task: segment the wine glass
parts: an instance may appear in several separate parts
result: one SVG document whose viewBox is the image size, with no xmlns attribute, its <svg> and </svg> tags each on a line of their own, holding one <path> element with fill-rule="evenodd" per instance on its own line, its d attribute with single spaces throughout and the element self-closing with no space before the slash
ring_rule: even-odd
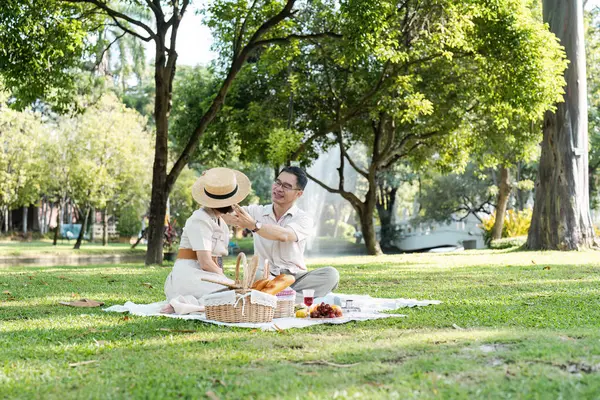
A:
<svg viewBox="0 0 600 400">
<path fill-rule="evenodd" d="M 304 304 L 308 307 L 309 307 L 313 304 L 314 298 L 314 290 L 312 289 L 304 289 L 303 292 Z"/>
</svg>

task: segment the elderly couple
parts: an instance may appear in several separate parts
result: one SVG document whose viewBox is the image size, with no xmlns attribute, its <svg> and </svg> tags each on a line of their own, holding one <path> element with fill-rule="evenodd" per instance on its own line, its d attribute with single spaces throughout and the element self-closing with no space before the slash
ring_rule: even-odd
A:
<svg viewBox="0 0 600 400">
<path fill-rule="evenodd" d="M 248 178 L 241 172 L 225 168 L 208 169 L 192 186 L 192 196 L 202 207 L 194 212 L 186 222 L 181 238 L 179 252 L 174 266 L 165 283 L 165 293 L 168 300 L 181 296 L 191 295 L 201 301 L 202 296 L 224 288 L 224 286 L 202 280 L 205 278 L 233 283 L 223 275 L 222 256 L 228 254 L 229 233 L 228 224 L 253 231 L 255 254 L 259 256 L 259 265 L 264 267 L 265 259 L 269 261 L 271 275 L 276 276 L 281 273 L 293 275 L 296 282 L 291 286 L 297 293 L 296 303 L 302 302 L 302 289 L 314 289 L 316 298 L 324 296 L 336 288 L 339 280 L 338 271 L 330 266 L 307 271 L 303 255 L 307 239 L 313 228 L 313 219 L 294 204 L 302 196 L 308 177 L 300 167 L 285 167 L 272 184 L 272 204 L 239 207 L 237 203 L 243 200 L 248 194 L 251 186 Z"/>
</svg>

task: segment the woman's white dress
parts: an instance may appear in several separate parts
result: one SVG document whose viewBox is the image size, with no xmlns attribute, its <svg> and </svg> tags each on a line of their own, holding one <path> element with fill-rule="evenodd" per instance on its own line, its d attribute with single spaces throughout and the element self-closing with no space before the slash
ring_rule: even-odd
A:
<svg viewBox="0 0 600 400">
<path fill-rule="evenodd" d="M 183 230 L 179 247 L 196 251 L 211 251 L 212 257 L 220 257 L 228 255 L 229 230 L 222 218 L 218 218 L 210 211 L 202 208 L 195 211 L 187 221 Z M 234 282 L 222 275 L 202 270 L 196 260 L 177 259 L 170 274 L 166 280 L 164 290 L 168 301 L 179 296 L 193 295 L 202 304 L 202 296 L 224 288 L 225 286 L 204 281 L 203 278 L 214 279 L 231 283 Z"/>
</svg>

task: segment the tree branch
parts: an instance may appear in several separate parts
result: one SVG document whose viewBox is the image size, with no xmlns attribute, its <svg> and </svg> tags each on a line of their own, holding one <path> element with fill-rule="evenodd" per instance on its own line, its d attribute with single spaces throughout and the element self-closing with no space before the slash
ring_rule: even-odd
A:
<svg viewBox="0 0 600 400">
<path fill-rule="evenodd" d="M 122 34 L 118 36 L 105 48 L 104 49 L 100 55 L 95 65 L 97 67 L 99 66 L 102 61 L 103 58 L 105 53 L 111 48 L 111 46 L 124 36 L 126 33 L 127 32 L 123 32 Z"/>
<path fill-rule="evenodd" d="M 243 41 L 243 37 L 245 33 L 247 22 L 258 0 L 254 0 L 245 17 L 241 27 L 237 37 L 234 42 L 234 57 L 238 55 L 239 53 L 240 47 Z"/>
<path fill-rule="evenodd" d="M 339 143 L 341 154 L 341 155 L 347 159 L 349 163 L 353 168 L 357 172 L 366 178 L 368 178 L 368 173 L 365 171 L 359 168 L 356 164 L 349 156 L 343 144 L 341 137 L 341 133 L 340 131 L 339 136 L 340 136 Z"/>
<path fill-rule="evenodd" d="M 160 4 L 160 1 L 157 1 L 153 2 L 149 0 L 146 0 L 146 3 L 150 8 L 153 12 L 157 21 L 159 20 L 164 21 L 164 14 L 162 10 L 162 8 Z"/>
<path fill-rule="evenodd" d="M 351 203 L 354 207 L 359 209 L 363 207 L 363 203 L 357 196 L 352 193 L 337 189 L 332 188 L 322 182 L 308 173 L 306 174 L 310 179 L 329 192 L 339 194 L 345 199 Z"/>
<path fill-rule="evenodd" d="M 289 44 L 293 40 L 305 40 L 325 38 L 327 37 L 332 38 L 339 39 L 343 37 L 343 35 L 332 32 L 322 32 L 324 33 L 319 33 L 303 35 L 297 34 L 292 34 L 285 37 L 267 39 L 255 42 L 253 47 L 263 46 L 273 44 Z"/>
<path fill-rule="evenodd" d="M 127 30 L 117 22 L 117 17 L 124 20 L 145 30 L 149 34 L 152 39 L 156 38 L 155 32 L 148 26 L 142 22 L 122 13 L 111 8 L 105 3 L 100 0 L 62 0 L 70 3 L 87 3 L 92 4 L 106 12 L 122 29 Z M 146 40 L 140 35 L 129 30 L 126 31 L 133 34 L 139 37 L 143 40 L 148 41 L 151 39 Z"/>
<path fill-rule="evenodd" d="M 142 40 L 146 42 L 150 42 L 152 39 L 152 37 L 145 37 L 136 32 L 132 30 L 131 30 L 120 23 L 114 16 L 110 15 L 110 16 L 118 27 L 125 32 Z"/>
<path fill-rule="evenodd" d="M 272 28 L 291 15 L 296 0 L 287 0 L 286 4 L 280 12 L 263 23 L 252 36 L 249 42 L 233 60 L 228 73 L 211 105 L 200 119 L 196 128 L 190 138 L 168 175 L 166 181 L 166 187 L 169 193 L 177 178 L 198 146 L 200 139 L 209 124 L 214 118 L 223 105 L 225 98 L 234 79 L 246 61 L 253 49 L 256 41 L 257 41 Z"/>
<path fill-rule="evenodd" d="M 380 167 L 387 168 L 395 163 L 399 160 L 407 155 L 414 150 L 425 143 L 422 141 L 428 139 L 438 134 L 444 133 L 441 131 L 433 131 L 428 133 L 420 135 L 412 134 L 407 134 L 402 140 L 398 146 L 396 146 L 393 152 L 389 152 L 386 157 L 381 160 Z M 410 139 L 417 139 L 416 143 L 412 147 L 403 153 L 402 150 Z"/>
</svg>

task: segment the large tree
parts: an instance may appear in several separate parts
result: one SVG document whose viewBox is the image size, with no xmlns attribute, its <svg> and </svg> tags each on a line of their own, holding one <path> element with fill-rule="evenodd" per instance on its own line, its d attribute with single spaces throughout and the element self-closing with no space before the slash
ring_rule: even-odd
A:
<svg viewBox="0 0 600 400">
<path fill-rule="evenodd" d="M 65 58 L 58 66 L 49 64 L 49 76 L 66 79 L 77 55 L 81 55 L 85 33 L 93 32 L 97 36 L 107 21 L 122 34 L 130 35 L 140 40 L 153 44 L 155 52 L 154 77 L 155 87 L 154 118 L 156 134 L 150 214 L 149 243 L 146 259 L 147 264 L 160 263 L 162 259 L 162 243 L 167 199 L 177 178 L 197 150 L 202 136 L 223 105 L 231 84 L 246 61 L 256 52 L 273 45 L 286 45 L 293 41 L 309 38 L 315 39 L 333 35 L 321 29 L 309 31 L 300 21 L 313 14 L 312 8 L 321 2 L 298 3 L 294 0 L 279 1 L 257 0 L 250 3 L 222 0 L 211 2 L 205 10 L 210 27 L 219 29 L 221 43 L 227 43 L 227 51 L 222 52 L 221 79 L 215 94 L 194 125 L 172 167 L 168 170 L 168 133 L 173 83 L 177 62 L 177 39 L 182 18 L 189 12 L 190 0 L 174 0 L 169 2 L 158 0 L 133 1 L 83 0 L 32 0 L 26 3 L 10 0 L 9 7 L 1 9 L 3 26 L 9 33 L 8 38 L 15 41 L 14 45 L 0 53 L 9 63 L 0 64 L 0 73 L 12 78 L 21 57 L 41 70 L 38 65 L 46 48 L 60 51 L 71 36 L 76 37 L 61 55 Z M 44 35 L 47 30 L 36 30 L 37 24 L 57 15 L 58 28 L 66 27 L 63 32 L 59 29 L 55 38 Z M 84 26 L 80 21 L 89 20 L 96 15 L 101 27 Z M 17 50 L 26 43 L 33 48 L 43 48 L 44 52 L 22 52 Z M 45 83 L 44 88 L 56 86 L 57 81 L 39 76 L 40 81 Z M 36 94 L 35 89 L 27 94 Z M 25 74 L 27 69 L 20 68 Z M 40 90 L 41 95 L 48 93 Z"/>
<path fill-rule="evenodd" d="M 257 113 L 248 113 L 234 127 L 255 143 L 263 130 L 266 134 L 258 139 L 282 153 L 287 160 L 296 159 L 308 166 L 320 151 L 336 146 L 340 148 L 338 171 L 338 184 L 328 185 L 315 176 L 310 177 L 328 191 L 339 194 L 351 203 L 359 218 L 369 254 L 380 254 L 373 221 L 377 202 L 379 176 L 401 162 L 409 162 L 414 166 L 434 164 L 445 170 L 464 167 L 469 158 L 469 153 L 482 141 L 492 144 L 512 135 L 514 145 L 519 145 L 523 131 L 507 129 L 514 119 L 533 120 L 541 115 L 560 95 L 564 63 L 556 40 L 530 13 L 519 0 L 506 0 L 495 4 L 464 2 L 428 2 L 392 1 L 366 5 L 358 2 L 344 3 L 341 10 L 344 38 L 337 43 L 300 46 L 293 57 L 280 69 L 261 65 L 262 58 L 249 68 L 265 72 L 251 82 L 263 90 L 241 91 L 253 97 L 242 104 Z M 358 196 L 345 186 L 345 169 L 348 164 L 368 182 L 364 195 Z M 359 163 L 347 150 L 356 142 L 366 146 L 366 164 Z M 246 129 L 262 124 L 262 131 Z M 377 15 L 375 21 L 366 17 Z"/>
<path fill-rule="evenodd" d="M 583 5 L 581 0 L 543 0 L 543 19 L 549 24 L 552 32 L 557 36 L 564 47 L 570 64 L 565 73 L 566 86 L 564 101 L 558 104 L 555 111 L 548 111 L 544 118 L 542 147 L 533 215 L 526 246 L 531 249 L 543 249 L 576 250 L 594 245 L 595 237 L 590 211 L 588 185 L 588 166 L 587 95 L 583 14 Z"/>
</svg>

